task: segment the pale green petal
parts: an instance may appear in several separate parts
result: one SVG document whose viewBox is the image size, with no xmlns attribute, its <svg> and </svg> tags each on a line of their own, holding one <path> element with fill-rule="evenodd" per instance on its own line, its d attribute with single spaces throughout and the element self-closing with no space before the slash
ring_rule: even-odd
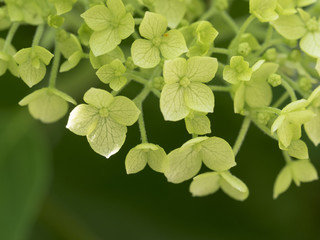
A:
<svg viewBox="0 0 320 240">
<path fill-rule="evenodd" d="M 127 129 L 126 127 L 122 125 L 117 123 L 109 117 L 100 117 L 95 128 L 87 137 L 89 143 L 92 149 L 99 154 L 107 158 L 108 158 L 118 152 L 124 143 L 125 141 Z"/>
<path fill-rule="evenodd" d="M 308 33 L 301 39 L 300 44 L 301 49 L 306 53 L 311 56 L 316 58 L 320 58 L 320 32 L 316 32 L 312 33 Z"/>
<path fill-rule="evenodd" d="M 234 98 L 234 112 L 237 113 L 242 113 L 240 112 L 244 109 L 245 101 L 245 87 L 244 82 L 241 82 L 235 93 Z"/>
<path fill-rule="evenodd" d="M 126 10 L 124 5 L 121 0 L 107 0 L 107 5 L 109 9 L 115 17 L 116 16 L 118 17 L 116 18 L 121 18 L 126 14 Z"/>
<path fill-rule="evenodd" d="M 246 102 L 249 106 L 253 108 L 264 107 L 269 106 L 272 100 L 272 90 L 270 86 L 267 82 L 259 81 L 249 81 L 245 86 L 245 98 Z"/>
<path fill-rule="evenodd" d="M 46 65 L 48 65 L 53 57 L 54 56 L 51 52 L 44 48 L 39 46 L 34 46 L 33 49 L 36 54 L 41 61 Z"/>
<path fill-rule="evenodd" d="M 195 177 L 194 177 L 189 189 L 192 194 L 192 196 L 206 196 L 214 193 L 219 190 L 220 186 L 219 182 L 220 178 L 219 174 L 215 172 L 209 172 L 207 173 L 201 174 Z"/>
<path fill-rule="evenodd" d="M 220 175 L 221 175 L 220 182 L 221 189 L 228 195 L 232 198 L 236 200 L 242 201 L 246 199 L 248 197 L 249 193 L 249 191 L 246 185 L 238 178 L 234 176 L 229 172 L 221 172 Z"/>
<path fill-rule="evenodd" d="M 320 58 L 318 58 L 317 61 L 315 68 L 319 75 L 320 75 Z"/>
<path fill-rule="evenodd" d="M 44 77 L 46 73 L 46 68 L 44 64 L 42 63 L 39 64 L 39 68 L 35 68 L 32 63 L 31 59 L 23 63 L 18 66 L 19 72 L 19 74 L 21 78 L 30 88 L 40 82 Z"/>
<path fill-rule="evenodd" d="M 180 81 L 186 74 L 187 70 L 187 63 L 186 59 L 182 58 L 175 58 L 177 59 L 170 60 L 166 60 L 164 63 L 163 71 L 163 75 L 165 83 L 176 83 Z"/>
<path fill-rule="evenodd" d="M 294 142 L 293 140 L 288 148 L 288 153 L 289 155 L 298 159 L 308 159 L 309 157 L 307 145 L 301 140 L 295 140 Z"/>
<path fill-rule="evenodd" d="M 111 89 L 115 91 L 119 91 L 127 82 L 127 78 L 125 77 L 117 77 L 119 78 L 115 78 L 112 80 L 111 81 L 109 85 Z"/>
<path fill-rule="evenodd" d="M 304 128 L 309 138 L 313 143 L 316 147 L 320 142 L 320 109 L 318 108 L 312 108 L 313 112 L 317 115 L 314 118 L 304 124 Z"/>
<path fill-rule="evenodd" d="M 65 93 L 55 88 L 51 88 L 50 91 L 54 94 L 60 97 L 68 102 L 69 102 L 75 105 L 77 104 L 75 100 L 72 97 Z"/>
<path fill-rule="evenodd" d="M 276 21 L 272 22 L 272 24 L 278 33 L 284 37 L 291 40 L 295 40 L 299 39 L 304 36 L 307 32 L 307 31 L 306 27 L 304 23 L 298 15 L 281 15 Z"/>
<path fill-rule="evenodd" d="M 60 15 L 68 12 L 72 10 L 72 8 L 73 4 L 78 0 L 54 0 L 54 4 L 58 15 Z"/>
<path fill-rule="evenodd" d="M 277 0 L 250 0 L 250 13 L 254 14 L 261 22 L 265 22 L 272 21 L 276 20 L 278 18 L 278 14 L 275 11 L 275 10 L 277 6 Z"/>
<path fill-rule="evenodd" d="M 80 61 L 81 60 L 83 56 L 83 52 L 81 51 L 76 51 L 61 65 L 59 70 L 60 72 L 64 72 L 68 71 L 77 66 Z"/>
<path fill-rule="evenodd" d="M 113 101 L 108 108 L 110 117 L 115 121 L 120 124 L 127 126 L 130 126 L 134 124 L 138 119 L 140 112 L 140 111 L 137 107 L 133 101 L 126 97 L 120 96 L 116 96 Z"/>
<path fill-rule="evenodd" d="M 204 82 L 208 82 L 212 80 L 214 77 L 218 69 L 218 62 L 216 58 L 208 57 L 191 57 L 187 62 L 187 73 L 186 75 L 190 81 Z"/>
<path fill-rule="evenodd" d="M 298 0 L 297 2 L 297 6 L 300 7 L 302 7 L 310 5 L 318 1 L 316 0 Z"/>
<path fill-rule="evenodd" d="M 285 117 L 287 116 L 281 115 L 277 118 L 276 119 L 271 127 L 271 132 L 274 133 L 282 124 L 285 120 Z"/>
<path fill-rule="evenodd" d="M 257 70 L 253 72 L 251 77 L 251 81 L 256 81 L 265 82 L 267 81 L 269 76 L 277 71 L 279 67 L 279 64 L 276 63 L 266 62 L 262 64 Z"/>
<path fill-rule="evenodd" d="M 287 113 L 299 110 L 301 110 L 306 107 L 307 107 L 309 103 L 308 102 L 308 101 L 304 99 L 301 99 L 290 103 L 285 107 L 282 109 L 282 113 Z"/>
<path fill-rule="evenodd" d="M 274 185 L 273 194 L 273 198 L 275 199 L 282 193 L 286 191 L 289 187 L 292 181 L 292 177 L 291 170 L 289 167 L 285 166 L 280 172 L 277 177 Z"/>
<path fill-rule="evenodd" d="M 148 160 L 148 154 L 144 150 L 137 148 L 137 146 L 133 148 L 128 152 L 128 153 L 125 160 L 125 166 L 127 174 L 133 174 L 138 172 L 144 169 L 147 164 Z"/>
<path fill-rule="evenodd" d="M 318 176 L 317 171 L 309 159 L 304 159 L 306 160 L 300 160 L 292 162 L 290 168 L 291 166 L 293 177 L 295 178 L 299 181 L 304 182 L 310 182 L 318 179 Z"/>
<path fill-rule="evenodd" d="M 189 179 L 195 176 L 199 171 L 201 167 L 202 163 L 201 158 L 197 151 L 194 151 L 192 147 L 183 147 L 185 148 L 181 148 L 174 150 L 168 154 L 168 165 L 166 169 L 165 170 L 165 177 L 166 175 L 168 181 L 174 183 L 180 183 Z"/>
<path fill-rule="evenodd" d="M 135 25 L 134 19 L 130 13 L 127 13 L 120 21 L 118 28 L 118 32 L 119 36 L 121 39 L 125 39 L 129 37 L 134 31 L 134 27 Z"/>
<path fill-rule="evenodd" d="M 160 108 L 165 120 L 170 121 L 176 121 L 180 120 L 184 118 L 189 114 L 190 110 L 186 105 L 185 100 L 185 89 L 178 84 L 180 83 L 175 83 L 171 84 L 165 84 L 165 85 L 162 90 L 160 100 Z"/>
<path fill-rule="evenodd" d="M 142 39 L 139 39 L 134 41 L 131 47 L 131 53 L 134 64 L 142 68 L 152 68 L 158 65 L 160 61 L 160 52 L 158 48 L 153 45 L 151 41 Z"/>
<path fill-rule="evenodd" d="M 214 96 L 212 91 L 209 87 L 202 83 L 198 82 L 191 82 L 184 90 L 185 102 L 188 107 L 193 110 L 201 112 L 213 112 L 214 108 L 215 101 L 214 100 Z"/>
<path fill-rule="evenodd" d="M 167 59 L 173 59 L 179 56 L 188 51 L 185 40 L 182 33 L 179 30 L 173 29 L 164 34 L 164 35 L 161 42 L 160 47 L 161 54 Z"/>
<path fill-rule="evenodd" d="M 197 146 L 195 147 L 199 150 L 201 149 L 201 145 L 198 144 L 206 140 L 207 139 L 209 138 L 205 136 L 201 136 L 203 137 L 196 137 L 189 140 L 182 145 L 181 148 L 188 147 L 193 147 Z M 199 147 L 200 145 L 200 149 Z"/>
<path fill-rule="evenodd" d="M 95 88 L 90 88 L 84 95 L 84 101 L 90 105 L 91 105 L 99 109 L 108 107 L 114 99 L 114 97 L 108 92 L 104 90 Z"/>
<path fill-rule="evenodd" d="M 286 120 L 284 120 L 278 129 L 277 132 L 278 137 L 280 142 L 282 143 L 285 148 L 289 147 L 290 144 L 293 139 L 295 133 L 294 132 L 295 129 L 291 123 Z"/>
<path fill-rule="evenodd" d="M 237 72 L 230 66 L 228 65 L 224 67 L 223 72 L 223 79 L 226 81 L 231 84 L 235 84 L 239 82 L 239 80 L 237 74 Z"/>
<path fill-rule="evenodd" d="M 92 30 L 96 31 L 100 31 L 106 28 L 108 25 L 112 20 L 112 15 L 109 9 L 106 7 L 102 5 L 95 5 L 82 14 L 81 15 L 82 19 L 83 17 L 86 23 Z"/>
<path fill-rule="evenodd" d="M 25 106 L 27 105 L 38 98 L 46 94 L 47 90 L 47 88 L 43 88 L 38 90 L 37 90 L 28 95 L 21 100 L 20 100 L 18 104 L 21 106 Z"/>
<path fill-rule="evenodd" d="M 311 110 L 300 110 L 302 111 L 297 111 L 288 113 L 287 116 L 288 121 L 292 122 L 292 123 L 300 125 L 305 123 L 311 120 L 316 116 L 314 112 Z"/>
<path fill-rule="evenodd" d="M 210 138 L 206 140 L 201 143 L 201 148 L 200 153 L 204 164 L 209 168 L 213 170 L 219 171 L 223 171 L 227 170 L 236 165 L 234 154 L 232 149 L 228 143 L 224 139 L 216 137 L 210 137 Z"/>
<path fill-rule="evenodd" d="M 209 118 L 203 113 L 196 112 L 192 112 L 185 118 L 185 122 L 187 131 L 191 134 L 195 134 L 202 135 L 211 133 L 211 124 Z"/>
<path fill-rule="evenodd" d="M 139 27 L 139 31 L 141 35 L 142 36 L 148 39 L 152 39 L 156 37 L 160 37 L 163 33 L 164 34 L 167 28 L 168 23 L 165 17 L 159 14 L 147 11 L 146 11 L 143 19 Z"/>
<path fill-rule="evenodd" d="M 80 104 L 73 109 L 70 114 L 66 128 L 67 128 L 74 133 L 81 136 L 85 136 L 89 134 L 92 130 L 93 131 L 96 126 L 99 116 L 99 114 L 98 109 L 92 106 L 85 104 Z"/>
<path fill-rule="evenodd" d="M 91 65 L 92 65 L 94 69 L 98 69 L 104 65 L 107 64 L 111 63 L 113 60 L 118 59 L 122 62 L 126 61 L 125 60 L 125 57 L 120 47 L 116 47 L 115 49 L 105 54 L 98 56 L 94 56 L 94 55 L 91 50 L 89 54 Z"/>
<path fill-rule="evenodd" d="M 112 62 L 113 63 L 102 65 L 104 66 L 100 67 L 96 73 L 96 74 L 100 80 L 104 83 L 109 83 L 113 80 L 119 80 L 120 76 L 117 74 L 123 73 L 127 70 L 119 59 L 117 59 Z"/>
<path fill-rule="evenodd" d="M 174 28 L 178 26 L 178 25 L 182 19 L 186 11 L 186 5 L 184 1 L 176 0 L 155 0 L 154 2 L 155 12 L 159 13 L 164 16 L 165 16 L 168 21 L 168 25 L 170 28 Z"/>
<path fill-rule="evenodd" d="M 13 56 L 15 60 L 18 64 L 20 64 L 24 63 L 30 59 L 30 56 L 32 52 L 32 49 L 30 48 L 24 48 L 20 50 Z"/>
<path fill-rule="evenodd" d="M 119 36 L 117 29 L 114 29 L 110 27 L 108 28 L 98 32 L 93 32 L 89 40 L 90 48 L 95 56 L 99 56 L 107 53 L 111 51 L 117 47 L 120 43 L 121 42 L 121 38 Z"/>
</svg>

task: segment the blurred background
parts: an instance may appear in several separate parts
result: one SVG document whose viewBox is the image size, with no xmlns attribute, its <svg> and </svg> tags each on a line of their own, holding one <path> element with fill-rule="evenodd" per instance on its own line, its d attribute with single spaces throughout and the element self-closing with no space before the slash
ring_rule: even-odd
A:
<svg viewBox="0 0 320 240">
<path fill-rule="evenodd" d="M 293 186 L 276 200 L 272 199 L 273 183 L 284 163 L 278 144 L 258 130 L 254 125 L 250 127 L 247 138 L 236 158 L 237 164 L 231 171 L 246 183 L 250 191 L 250 197 L 244 202 L 234 201 L 220 191 L 213 195 L 202 198 L 193 198 L 188 190 L 190 181 L 177 185 L 168 182 L 164 176 L 147 168 L 136 175 L 127 175 L 125 171 L 124 160 L 128 151 L 140 142 L 140 137 L 137 124 L 129 128 L 126 142 L 120 152 L 108 159 L 98 155 L 89 147 L 86 138 L 75 135 L 65 128 L 67 116 L 55 124 L 45 125 L 31 118 L 26 108 L 19 107 L 17 103 L 31 91 L 23 82 L 7 73 L 1 77 L 0 100 L 0 240 L 95 240 L 110 239 L 165 240 L 247 239 L 318 239 L 320 235 L 320 181 L 304 184 L 299 187 Z M 146 126 L 149 141 L 163 147 L 168 153 L 190 139 L 183 122 L 165 122 L 160 112 L 158 99 L 151 94 L 144 105 Z M 215 114 L 209 114 L 212 126 L 212 136 L 222 137 L 233 145 L 242 121 L 242 117 L 234 114 L 231 97 L 224 93 L 215 93 L 216 101 Z M 73 96 L 81 104 L 84 92 L 91 86 L 104 88 L 95 75 L 87 60 L 82 60 L 80 66 L 67 73 L 59 74 L 57 84 L 58 88 Z M 30 46 L 35 29 L 24 25 L 19 30 L 13 42 L 17 49 Z M 233 16 L 241 21 L 248 8 L 248 1 L 234 1 L 230 11 Z M 320 169 L 320 150 L 304 137 L 310 148 L 310 156 L 317 169 Z M 132 98 L 138 93 L 141 87 L 137 84 L 131 84 L 122 94 Z M 229 34 L 218 19 L 213 19 L 214 25 L 224 37 Z M 219 46 L 226 46 L 227 42 L 217 39 Z M 1 37 L 7 34 L 3 31 Z"/>
</svg>

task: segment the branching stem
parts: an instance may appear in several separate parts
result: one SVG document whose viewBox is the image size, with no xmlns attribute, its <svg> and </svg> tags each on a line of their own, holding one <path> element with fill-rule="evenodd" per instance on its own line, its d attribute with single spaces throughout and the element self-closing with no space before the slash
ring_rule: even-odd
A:
<svg viewBox="0 0 320 240">
<path fill-rule="evenodd" d="M 10 28 L 6 37 L 6 38 L 2 51 L 5 52 L 7 51 L 17 30 L 20 24 L 16 22 L 12 24 Z"/>
<path fill-rule="evenodd" d="M 236 156 L 240 149 L 245 139 L 247 133 L 250 126 L 251 121 L 249 117 L 245 117 L 243 121 L 242 125 L 237 138 L 233 147 L 233 151 L 235 156 Z"/>
</svg>

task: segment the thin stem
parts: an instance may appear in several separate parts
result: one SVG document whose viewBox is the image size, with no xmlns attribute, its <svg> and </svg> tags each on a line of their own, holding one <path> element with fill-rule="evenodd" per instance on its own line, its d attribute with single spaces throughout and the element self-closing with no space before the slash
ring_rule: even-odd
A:
<svg viewBox="0 0 320 240">
<path fill-rule="evenodd" d="M 145 86 L 143 89 L 133 101 L 135 102 L 138 107 L 146 98 L 149 94 L 151 90 L 149 86 Z"/>
<path fill-rule="evenodd" d="M 289 97 L 289 93 L 287 92 L 285 92 L 272 106 L 272 107 L 277 108 L 283 104 L 287 99 Z"/>
<path fill-rule="evenodd" d="M 138 120 L 138 123 L 140 131 L 141 139 L 142 143 L 147 143 L 148 141 L 146 131 L 144 119 L 143 112 L 142 103 L 139 103 L 141 104 L 137 107 L 139 108 L 141 112 Z"/>
<path fill-rule="evenodd" d="M 221 48 L 217 48 L 213 47 L 212 49 L 211 47 L 211 52 L 214 53 L 222 54 L 229 55 L 230 53 L 229 49 Z"/>
<path fill-rule="evenodd" d="M 20 24 L 16 22 L 12 24 L 7 34 L 6 38 L 2 51 L 5 52 L 6 52 L 11 43 L 14 36 Z"/>
<path fill-rule="evenodd" d="M 115 96 L 119 94 L 126 86 L 130 84 L 131 80 L 129 79 L 125 85 L 123 86 L 118 90 L 117 91 L 113 90 L 111 93 L 112 96 Z"/>
<path fill-rule="evenodd" d="M 296 101 L 297 99 L 296 95 L 295 94 L 294 89 L 289 85 L 287 81 L 283 79 L 281 84 L 283 84 L 281 85 L 285 88 L 289 95 L 291 99 L 291 101 Z"/>
<path fill-rule="evenodd" d="M 230 92 L 232 88 L 232 86 L 217 86 L 209 85 L 210 89 L 214 91 L 221 92 Z"/>
<path fill-rule="evenodd" d="M 32 44 L 32 47 L 37 46 L 38 46 L 44 31 L 45 27 L 45 26 L 46 25 L 42 24 L 38 26 L 35 33 Z"/>
<path fill-rule="evenodd" d="M 144 78 L 132 72 L 133 73 L 126 73 L 123 75 L 129 79 L 131 79 L 141 84 L 146 85 L 148 84 L 148 80 L 147 80 Z"/>
<path fill-rule="evenodd" d="M 242 125 L 237 138 L 233 147 L 233 151 L 235 156 L 236 156 L 240 149 L 242 144 L 243 143 L 247 133 L 250 126 L 251 121 L 249 117 L 245 117 L 243 121 Z"/>
<path fill-rule="evenodd" d="M 153 94 L 157 96 L 159 99 L 161 95 L 161 92 L 158 90 L 153 88 L 152 90 Z"/>
<path fill-rule="evenodd" d="M 283 79 L 286 81 L 289 86 L 295 90 L 302 96 L 306 99 L 308 98 L 308 95 L 301 91 L 301 90 L 296 82 L 294 81 L 289 77 L 284 74 L 280 73 L 280 74 L 282 78 Z M 281 81 L 283 82 L 285 81 Z"/>
<path fill-rule="evenodd" d="M 56 83 L 56 80 L 58 72 L 60 60 L 60 56 L 61 56 L 60 50 L 57 44 L 57 40 L 55 43 L 55 45 L 54 58 L 51 70 L 49 81 L 49 88 L 54 88 Z"/>
<path fill-rule="evenodd" d="M 139 25 L 142 21 L 142 18 L 136 18 L 134 19 L 135 25 Z"/>
<path fill-rule="evenodd" d="M 278 139 L 276 136 L 272 135 L 271 130 L 266 126 L 255 121 L 256 120 L 251 119 L 258 128 L 267 135 L 271 138 L 275 140 L 279 140 Z"/>
<path fill-rule="evenodd" d="M 238 26 L 231 16 L 225 11 L 224 11 L 220 13 L 224 20 L 228 23 L 235 33 L 236 34 L 238 34 L 239 30 L 239 27 Z"/>
<path fill-rule="evenodd" d="M 292 160 L 287 151 L 282 151 L 282 153 L 286 162 L 287 163 L 291 163 L 292 161 Z"/>
<path fill-rule="evenodd" d="M 214 6 L 213 1 L 211 1 L 211 6 L 208 10 L 208 11 L 203 14 L 200 18 L 199 21 L 206 20 L 212 17 L 217 11 Z"/>
</svg>

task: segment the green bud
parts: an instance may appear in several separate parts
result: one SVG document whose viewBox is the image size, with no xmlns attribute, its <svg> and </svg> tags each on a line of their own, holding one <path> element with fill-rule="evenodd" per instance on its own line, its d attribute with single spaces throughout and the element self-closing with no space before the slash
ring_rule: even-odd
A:
<svg viewBox="0 0 320 240">
<path fill-rule="evenodd" d="M 307 28 L 309 32 L 314 32 L 318 31 L 319 27 L 318 22 L 314 16 L 313 18 L 307 21 L 306 24 L 306 28 Z"/>
<path fill-rule="evenodd" d="M 280 85 L 281 85 L 282 80 L 280 75 L 273 73 L 275 74 L 271 74 L 268 78 L 268 82 L 272 87 L 276 87 Z"/>
<path fill-rule="evenodd" d="M 286 39 L 285 42 L 289 47 L 293 48 L 297 47 L 298 41 L 296 40 L 292 40 Z"/>
<path fill-rule="evenodd" d="M 63 24 L 65 19 L 64 18 L 64 17 L 57 15 L 49 15 L 48 18 L 48 24 L 49 26 L 57 29 L 60 28 Z"/>
<path fill-rule="evenodd" d="M 252 50 L 248 42 L 243 42 L 239 44 L 238 49 L 238 53 L 243 56 L 245 57 L 249 55 L 250 54 Z"/>
<path fill-rule="evenodd" d="M 305 77 L 301 77 L 300 79 L 299 77 L 298 84 L 299 88 L 305 92 L 309 92 L 310 91 L 312 87 L 312 83 L 310 78 Z"/>
<path fill-rule="evenodd" d="M 296 62 L 300 62 L 301 58 L 301 51 L 296 49 L 292 51 L 291 52 L 289 55 L 289 59 Z"/>
<path fill-rule="evenodd" d="M 267 125 L 270 119 L 270 114 L 265 112 L 259 112 L 257 115 L 257 119 L 259 124 L 266 125 Z"/>
<path fill-rule="evenodd" d="M 158 76 L 160 77 L 155 77 L 153 80 L 153 87 L 159 90 L 163 90 L 162 89 L 165 83 L 163 77 L 162 77 Z"/>
<path fill-rule="evenodd" d="M 214 6 L 218 11 L 222 11 L 226 10 L 229 6 L 228 0 L 218 0 L 214 1 Z"/>
<path fill-rule="evenodd" d="M 275 48 L 271 48 L 269 49 L 264 53 L 263 57 L 268 61 L 272 62 L 276 61 L 276 60 L 278 56 L 278 54 Z"/>
<path fill-rule="evenodd" d="M 133 70 L 137 67 L 136 66 L 133 61 L 132 58 L 133 57 L 128 57 L 125 62 L 126 69 L 127 67 L 129 70 Z"/>
</svg>

